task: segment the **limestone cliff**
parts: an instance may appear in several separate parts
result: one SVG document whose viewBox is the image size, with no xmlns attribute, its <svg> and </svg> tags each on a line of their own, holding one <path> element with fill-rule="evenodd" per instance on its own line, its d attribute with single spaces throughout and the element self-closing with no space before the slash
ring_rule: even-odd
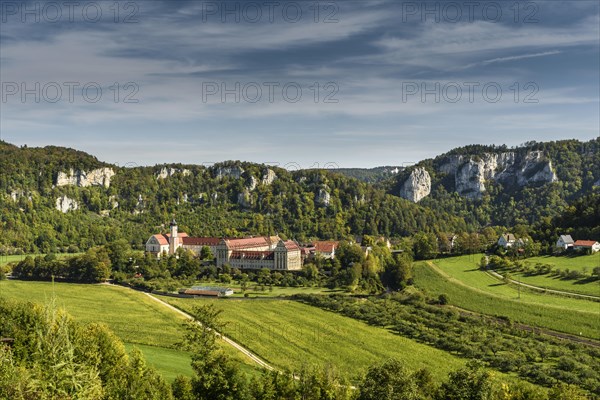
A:
<svg viewBox="0 0 600 400">
<path fill-rule="evenodd" d="M 276 173 L 272 170 L 271 169 L 267 169 L 264 174 L 262 178 L 262 184 L 265 185 L 269 185 L 273 183 L 273 182 L 277 177 Z"/>
<path fill-rule="evenodd" d="M 59 172 L 56 181 L 56 186 L 69 186 L 69 185 L 81 187 L 96 186 L 103 186 L 107 188 L 110 187 L 111 180 L 115 173 L 113 169 L 109 168 L 99 168 L 88 172 L 81 170 L 75 170 L 71 169 L 67 172 Z"/>
<path fill-rule="evenodd" d="M 430 194 L 431 190 L 431 178 L 428 172 L 423 168 L 416 168 L 411 173 L 407 180 L 402 184 L 400 191 L 400 196 L 415 203 L 419 201 Z"/>
<path fill-rule="evenodd" d="M 78 203 L 74 200 L 67 197 L 67 196 L 63 196 L 56 199 L 56 209 L 62 212 L 62 213 L 66 213 L 70 211 L 77 210 L 79 207 Z"/>
<path fill-rule="evenodd" d="M 442 173 L 454 174 L 455 190 L 462 196 L 474 199 L 479 198 L 486 190 L 486 181 L 494 180 L 506 185 L 512 185 L 525 186 L 533 184 L 544 184 L 554 182 L 558 179 L 550 162 L 541 151 L 532 151 L 520 157 L 515 152 L 491 153 L 485 153 L 480 156 L 469 156 L 455 155 L 447 157 L 439 168 Z"/>
<path fill-rule="evenodd" d="M 233 166 L 229 167 L 219 167 L 216 171 L 216 178 L 218 179 L 222 179 L 222 178 L 227 176 L 232 177 L 238 179 L 241 177 L 244 172 L 244 168 L 237 166 Z"/>
</svg>

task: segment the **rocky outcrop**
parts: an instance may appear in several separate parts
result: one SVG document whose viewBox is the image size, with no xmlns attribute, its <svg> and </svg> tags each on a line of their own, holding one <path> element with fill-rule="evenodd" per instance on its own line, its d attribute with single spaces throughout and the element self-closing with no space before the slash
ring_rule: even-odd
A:
<svg viewBox="0 0 600 400">
<path fill-rule="evenodd" d="M 97 186 L 103 186 L 107 188 L 110 187 L 110 183 L 112 178 L 115 174 L 114 170 L 110 168 L 100 168 L 88 172 L 81 170 L 76 170 L 70 169 L 69 172 L 59 172 L 56 181 L 56 186 L 76 186 L 80 187 Z"/>
<path fill-rule="evenodd" d="M 554 182 L 558 180 L 556 175 L 552 167 L 552 164 L 550 160 L 544 158 L 543 152 L 539 151 L 528 153 L 525 159 L 525 163 L 518 172 L 517 179 L 518 184 L 522 186 L 533 184 L 548 183 Z"/>
<path fill-rule="evenodd" d="M 331 196 L 329 192 L 324 188 L 320 188 L 318 192 L 316 198 L 317 203 L 324 206 L 329 206 L 331 200 Z"/>
<path fill-rule="evenodd" d="M 249 180 L 251 180 L 250 181 L 247 188 L 249 191 L 253 191 L 256 187 L 258 182 L 256 178 L 253 176 L 251 176 Z"/>
<path fill-rule="evenodd" d="M 551 161 L 547 159 L 541 151 L 531 151 L 524 156 L 518 157 L 514 152 L 494 153 L 486 153 L 481 156 L 468 157 L 455 155 L 448 157 L 438 169 L 442 172 L 455 175 L 455 189 L 462 196 L 474 199 L 480 198 L 486 190 L 486 181 L 494 180 L 506 185 L 515 185 L 522 186 L 555 182 L 557 178 L 552 166 Z"/>
<path fill-rule="evenodd" d="M 596 181 L 593 185 L 595 187 L 600 187 L 600 179 Z"/>
<path fill-rule="evenodd" d="M 238 193 L 238 197 L 237 201 L 238 205 L 242 206 L 243 207 L 248 208 L 252 206 L 251 196 L 250 191 L 246 189 L 242 193 Z"/>
<path fill-rule="evenodd" d="M 74 200 L 69 198 L 65 195 L 56 199 L 56 209 L 62 212 L 63 213 L 68 213 L 66 212 L 77 210 L 79 207 L 78 203 Z"/>
<path fill-rule="evenodd" d="M 273 183 L 273 182 L 277 177 L 276 173 L 272 170 L 271 169 L 267 169 L 264 174 L 262 178 L 262 184 L 265 185 L 269 185 Z"/>
<path fill-rule="evenodd" d="M 168 167 L 163 167 L 160 171 L 156 176 L 157 179 L 165 179 L 173 176 L 178 173 L 182 174 L 183 176 L 187 176 L 191 174 L 191 171 L 190 171 L 186 169 L 179 169 Z"/>
<path fill-rule="evenodd" d="M 221 167 L 217 168 L 216 173 L 216 177 L 217 179 L 221 179 L 224 177 L 232 177 L 236 179 L 239 179 L 242 175 L 244 173 L 244 169 L 238 166 L 232 166 L 230 167 Z"/>
<path fill-rule="evenodd" d="M 403 198 L 415 203 L 419 201 L 430 194 L 431 190 L 431 178 L 428 172 L 423 168 L 416 168 L 411 173 L 407 180 L 403 184 L 400 190 L 400 196 Z"/>
</svg>

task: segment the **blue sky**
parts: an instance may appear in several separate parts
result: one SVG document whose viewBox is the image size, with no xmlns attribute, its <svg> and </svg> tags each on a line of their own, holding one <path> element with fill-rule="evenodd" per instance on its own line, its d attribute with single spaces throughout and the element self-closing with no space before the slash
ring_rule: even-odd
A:
<svg viewBox="0 0 600 400">
<path fill-rule="evenodd" d="M 2 139 L 19 145 L 42 146 L 51 144 L 78 148 L 112 163 L 146 165 L 174 162 L 201 164 L 233 159 L 306 167 L 319 166 L 362 167 L 409 164 L 470 143 L 517 145 L 529 140 L 590 139 L 599 136 L 600 11 L 598 1 L 465 2 L 363 1 L 280 1 L 276 2 L 153 1 L 89 2 L 4 1 L 0 2 L 0 79 L 2 86 L 0 118 Z"/>
</svg>

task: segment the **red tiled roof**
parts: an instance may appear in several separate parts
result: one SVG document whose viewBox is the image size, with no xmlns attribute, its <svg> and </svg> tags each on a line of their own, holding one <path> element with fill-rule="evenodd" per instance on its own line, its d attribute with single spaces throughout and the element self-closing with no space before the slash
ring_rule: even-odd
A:
<svg viewBox="0 0 600 400">
<path fill-rule="evenodd" d="M 318 241 L 313 243 L 316 252 L 323 252 L 330 253 L 339 246 L 339 242 L 337 241 Z"/>
<path fill-rule="evenodd" d="M 578 240 L 574 242 L 574 246 L 588 247 L 592 247 L 593 245 L 597 243 L 596 241 L 588 240 Z"/>
<path fill-rule="evenodd" d="M 168 235 L 158 234 L 157 234 L 152 236 L 157 239 L 158 243 L 161 245 L 169 245 Z"/>
<path fill-rule="evenodd" d="M 239 249 L 257 247 L 269 246 L 271 242 L 272 238 L 266 237 L 259 237 L 248 238 L 238 239 L 225 239 L 225 241 L 230 248 L 235 249 Z"/>
<path fill-rule="evenodd" d="M 298 250 L 300 249 L 298 245 L 294 241 L 290 240 L 284 242 L 285 244 L 286 249 L 291 250 Z"/>
<path fill-rule="evenodd" d="M 211 237 L 191 237 L 185 236 L 182 241 L 183 245 L 202 246 L 217 246 L 220 242 L 221 238 Z"/>
</svg>

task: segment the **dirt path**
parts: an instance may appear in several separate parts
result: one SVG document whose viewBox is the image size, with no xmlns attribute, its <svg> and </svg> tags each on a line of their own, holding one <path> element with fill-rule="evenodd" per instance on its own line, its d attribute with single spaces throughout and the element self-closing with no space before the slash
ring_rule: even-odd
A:
<svg viewBox="0 0 600 400">
<path fill-rule="evenodd" d="M 269 370 L 273 371 L 276 369 L 270 365 L 266 362 L 236 342 L 229 338 L 219 333 L 216 334 L 227 343 L 245 355 L 261 367 Z M 144 293 L 149 297 L 154 300 L 160 303 L 164 306 L 178 313 L 183 316 L 187 319 L 192 320 L 196 320 L 193 316 L 179 309 L 156 297 L 148 293 Z"/>
<path fill-rule="evenodd" d="M 522 286 L 533 290 L 540 291 L 546 293 L 558 294 L 559 295 L 595 301 L 600 301 L 600 296 L 587 295 L 571 292 L 563 291 L 552 289 L 548 289 L 541 287 L 528 284 L 516 280 L 510 279 L 509 280 L 510 283 Z M 490 275 L 500 280 L 505 280 L 505 277 L 494 270 L 486 270 Z"/>
</svg>

